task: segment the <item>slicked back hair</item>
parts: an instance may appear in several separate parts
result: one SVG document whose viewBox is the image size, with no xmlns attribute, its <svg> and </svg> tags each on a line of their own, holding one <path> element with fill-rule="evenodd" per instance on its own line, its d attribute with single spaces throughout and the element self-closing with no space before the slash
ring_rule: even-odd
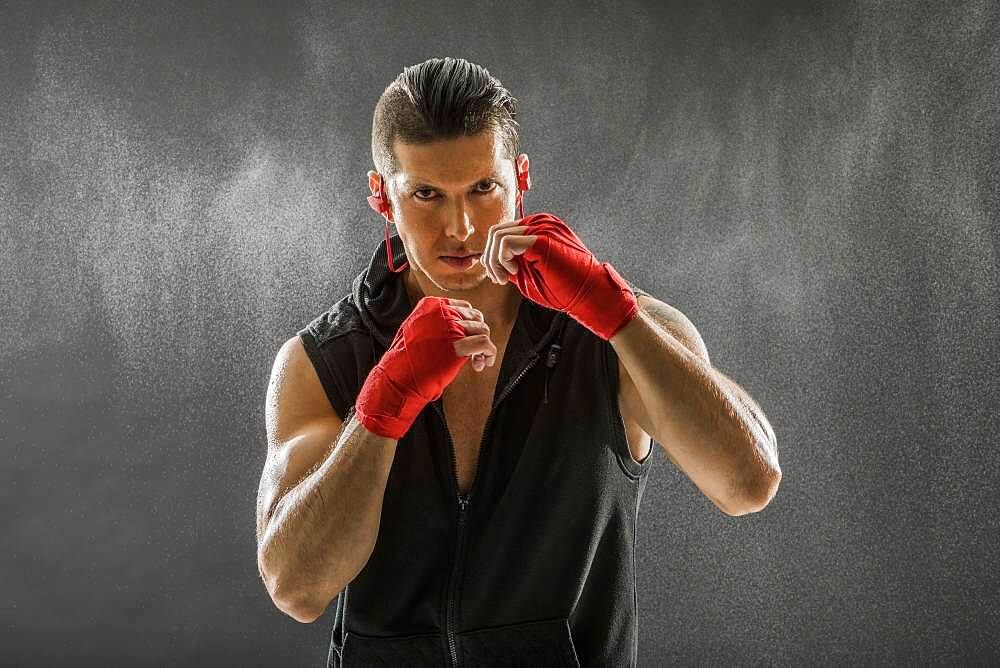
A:
<svg viewBox="0 0 1000 668">
<path fill-rule="evenodd" d="M 377 171 L 388 181 L 399 171 L 399 165 L 392 149 L 395 138 L 409 144 L 421 144 L 479 134 L 487 129 L 500 133 L 507 159 L 513 160 L 518 154 L 517 101 L 500 82 L 483 67 L 461 58 L 444 57 L 432 59 L 406 67 L 381 95 L 374 110 L 372 130 L 372 157 Z"/>
</svg>

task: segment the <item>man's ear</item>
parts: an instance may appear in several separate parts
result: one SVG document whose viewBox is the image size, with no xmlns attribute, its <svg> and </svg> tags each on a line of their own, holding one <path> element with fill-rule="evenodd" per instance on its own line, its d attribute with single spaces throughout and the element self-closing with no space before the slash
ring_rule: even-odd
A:
<svg viewBox="0 0 1000 668">
<path fill-rule="evenodd" d="M 370 169 L 367 173 L 369 180 L 369 188 L 373 196 L 377 196 L 379 189 L 379 184 L 382 179 L 381 175 L 376 171 Z M 385 196 L 385 201 L 388 211 L 382 215 L 390 222 L 394 222 L 392 214 L 391 203 L 388 194 L 388 187 L 386 183 L 383 187 L 383 192 Z"/>
<path fill-rule="evenodd" d="M 523 192 L 530 188 L 530 177 L 527 176 L 521 177 L 522 171 L 527 175 L 529 164 L 527 153 L 522 153 L 515 157 L 515 198 L 514 203 L 515 207 L 520 206 L 523 198 Z"/>
<path fill-rule="evenodd" d="M 518 179 L 519 185 L 523 185 L 522 189 L 526 191 L 530 188 L 529 159 L 527 153 L 521 153 L 515 158 L 516 170 L 516 178 Z"/>
</svg>

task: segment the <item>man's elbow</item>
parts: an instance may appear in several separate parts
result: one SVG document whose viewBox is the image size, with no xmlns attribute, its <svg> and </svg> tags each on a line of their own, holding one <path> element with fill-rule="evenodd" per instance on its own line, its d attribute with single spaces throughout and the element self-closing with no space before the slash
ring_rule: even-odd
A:
<svg viewBox="0 0 1000 668">
<path fill-rule="evenodd" d="M 327 606 L 318 604 L 314 599 L 306 599 L 300 596 L 291 596 L 281 595 L 280 590 L 272 596 L 272 600 L 277 608 L 300 623 L 307 624 L 313 623 L 323 615 Z"/>
<path fill-rule="evenodd" d="M 739 514 L 755 513 L 761 511 L 768 506 L 776 494 L 782 477 L 780 470 L 776 470 L 767 477 L 766 481 L 757 486 L 755 493 L 748 495 L 748 500 L 744 505 L 745 511 Z"/>
<path fill-rule="evenodd" d="M 319 610 L 314 607 L 311 608 L 303 606 L 297 607 L 286 607 L 278 608 L 297 621 L 304 624 L 310 624 L 314 622 L 322 616 L 324 610 Z"/>
<path fill-rule="evenodd" d="M 781 478 L 780 470 L 768 476 L 766 482 L 757 485 L 753 490 L 749 491 L 736 503 L 730 503 L 724 507 L 720 505 L 720 509 L 726 514 L 733 517 L 737 517 L 752 513 L 760 512 L 767 507 L 776 494 Z"/>
<path fill-rule="evenodd" d="M 323 615 L 331 600 L 335 599 L 343 587 L 339 588 L 334 595 L 321 600 L 316 594 L 315 588 L 307 592 L 303 592 L 302 586 L 295 587 L 284 584 L 275 578 L 266 576 L 261 569 L 262 578 L 273 604 L 280 610 L 300 623 L 307 624 L 314 622 Z"/>
</svg>

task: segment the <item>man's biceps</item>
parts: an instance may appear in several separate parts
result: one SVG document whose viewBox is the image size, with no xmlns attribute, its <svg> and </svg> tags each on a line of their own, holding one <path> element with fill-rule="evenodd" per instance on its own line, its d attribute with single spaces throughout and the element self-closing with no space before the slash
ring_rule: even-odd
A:
<svg viewBox="0 0 1000 668">
<path fill-rule="evenodd" d="M 273 443 L 270 447 L 260 487 L 261 504 L 266 510 L 265 517 L 269 520 L 275 509 L 282 499 L 305 479 L 319 468 L 336 443 L 340 426 L 333 420 L 317 420 L 308 424 L 292 437 L 281 442 Z"/>
</svg>

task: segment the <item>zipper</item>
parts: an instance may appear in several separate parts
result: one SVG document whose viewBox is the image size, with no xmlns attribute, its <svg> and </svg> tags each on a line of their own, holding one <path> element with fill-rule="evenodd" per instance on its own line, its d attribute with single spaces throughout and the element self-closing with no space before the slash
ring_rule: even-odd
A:
<svg viewBox="0 0 1000 668">
<path fill-rule="evenodd" d="M 457 603 L 456 588 L 461 568 L 460 559 L 465 530 L 466 512 L 478 478 L 479 464 L 484 455 L 490 427 L 496 408 L 513 389 L 523 376 L 532 368 L 539 358 L 539 354 L 534 353 L 527 364 L 515 378 L 508 383 L 492 406 L 485 423 L 481 440 L 472 483 L 468 493 L 463 497 L 459 490 L 457 459 L 453 440 L 442 409 L 435 400 L 432 405 L 439 416 L 446 432 L 453 464 L 452 473 L 454 489 L 458 503 L 458 525 L 453 568 L 449 582 L 446 616 L 446 630 L 452 666 L 457 668 L 459 664 L 457 646 L 456 615 L 455 610 Z"/>
</svg>

